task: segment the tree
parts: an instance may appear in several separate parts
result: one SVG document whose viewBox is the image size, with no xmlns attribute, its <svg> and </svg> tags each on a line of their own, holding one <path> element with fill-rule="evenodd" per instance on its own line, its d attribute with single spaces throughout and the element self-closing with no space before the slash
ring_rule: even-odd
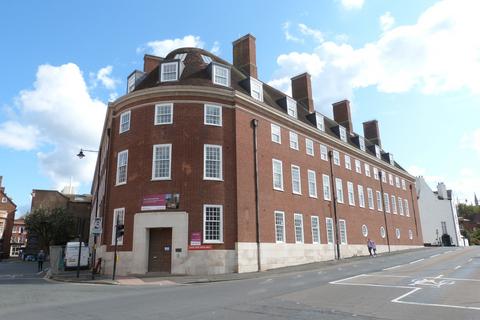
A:
<svg viewBox="0 0 480 320">
<path fill-rule="evenodd" d="M 469 218 L 473 217 L 475 215 L 480 214 L 480 206 L 476 206 L 464 204 L 458 204 L 457 211 L 458 209 L 458 215 L 462 217 Z"/>
<path fill-rule="evenodd" d="M 63 245 L 74 237 L 75 229 L 75 221 L 72 216 L 68 215 L 65 210 L 66 209 L 60 208 L 48 209 L 40 208 L 31 213 L 26 216 L 25 221 L 26 227 L 29 232 L 38 236 L 40 249 L 48 250 L 50 245 Z"/>
</svg>

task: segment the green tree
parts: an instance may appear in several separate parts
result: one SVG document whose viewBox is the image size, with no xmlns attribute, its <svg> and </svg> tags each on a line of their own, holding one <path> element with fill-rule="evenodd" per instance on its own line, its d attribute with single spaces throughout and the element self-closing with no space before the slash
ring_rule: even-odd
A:
<svg viewBox="0 0 480 320">
<path fill-rule="evenodd" d="M 467 218 L 472 217 L 475 215 L 480 214 L 480 206 L 469 205 L 465 204 L 458 204 L 457 211 L 458 209 L 458 214 L 459 216 Z"/>
<path fill-rule="evenodd" d="M 37 235 L 39 239 L 39 247 L 47 251 L 50 245 L 63 245 L 74 237 L 75 227 L 75 219 L 66 213 L 65 209 L 61 208 L 48 209 L 40 208 L 29 214 L 25 218 L 26 229 L 33 234 Z"/>
</svg>

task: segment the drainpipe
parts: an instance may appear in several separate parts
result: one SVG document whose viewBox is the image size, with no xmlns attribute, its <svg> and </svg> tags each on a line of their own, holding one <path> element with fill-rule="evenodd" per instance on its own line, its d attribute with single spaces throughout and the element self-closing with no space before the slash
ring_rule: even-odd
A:
<svg viewBox="0 0 480 320">
<path fill-rule="evenodd" d="M 413 210 L 415 226 L 416 232 L 417 238 L 418 236 L 418 229 L 416 217 L 415 205 L 413 195 L 413 187 L 411 183 L 409 186 L 411 194 L 412 204 L 412 210 Z"/>
<path fill-rule="evenodd" d="M 388 249 L 389 254 L 391 252 L 390 247 L 389 235 L 388 230 L 387 222 L 385 205 L 383 187 L 382 172 L 380 169 L 378 172 L 379 176 L 381 192 L 381 200 L 384 217 L 384 219 L 386 234 Z"/>
<path fill-rule="evenodd" d="M 336 252 L 336 257 L 339 261 L 341 257 L 340 250 L 340 245 L 339 232 L 338 227 L 339 229 L 337 218 L 337 207 L 336 186 L 334 181 L 333 170 L 333 151 L 329 151 L 328 153 L 330 165 L 330 173 L 332 190 L 333 198 L 334 220 L 335 228 Z"/>
<path fill-rule="evenodd" d="M 259 212 L 259 190 L 258 167 L 258 150 L 257 137 L 258 119 L 252 119 L 251 124 L 253 131 L 253 140 L 254 162 L 254 168 L 255 190 L 255 201 L 256 223 L 256 232 L 257 254 L 257 262 L 258 272 L 262 271 L 261 270 L 261 259 L 260 252 L 261 254 L 260 243 L 260 225 Z"/>
</svg>

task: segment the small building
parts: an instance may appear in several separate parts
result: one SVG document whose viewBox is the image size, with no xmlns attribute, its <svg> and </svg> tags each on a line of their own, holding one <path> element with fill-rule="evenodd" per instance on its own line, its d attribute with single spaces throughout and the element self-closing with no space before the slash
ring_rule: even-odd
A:
<svg viewBox="0 0 480 320">
<path fill-rule="evenodd" d="M 27 233 L 25 225 L 25 220 L 23 217 L 18 219 L 14 220 L 14 225 L 12 230 L 12 234 L 10 242 L 10 257 L 18 257 L 21 251 L 25 249 L 27 242 Z"/>
<path fill-rule="evenodd" d="M 447 190 L 443 182 L 437 184 L 437 191 L 432 191 L 422 176 L 416 178 L 416 185 L 419 208 L 419 213 L 421 222 L 424 245 L 447 245 L 464 246 L 465 243 L 460 233 L 458 217 L 456 207 L 453 200 L 452 194 L 452 190 Z"/>
<path fill-rule="evenodd" d="M 8 258 L 10 253 L 10 241 L 13 227 L 14 223 L 14 218 L 16 210 L 16 205 L 9 196 L 8 197 L 2 184 L 3 177 L 0 175 L 0 258 Z"/>
</svg>

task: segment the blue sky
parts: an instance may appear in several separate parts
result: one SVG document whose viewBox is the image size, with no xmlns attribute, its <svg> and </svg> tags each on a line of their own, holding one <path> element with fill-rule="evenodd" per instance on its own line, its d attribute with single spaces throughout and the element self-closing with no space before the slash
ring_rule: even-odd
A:
<svg viewBox="0 0 480 320">
<path fill-rule="evenodd" d="M 379 120 L 383 148 L 395 155 L 396 160 L 413 174 L 423 175 L 433 188 L 440 180 L 455 190 L 461 199 L 473 199 L 473 192 L 480 193 L 480 39 L 477 34 L 480 24 L 476 16 L 480 9 L 479 1 L 420 1 L 340 0 L 298 1 L 240 1 L 233 5 L 225 1 L 183 1 L 179 4 L 156 1 L 38 1 L 1 3 L 0 38 L 2 42 L 0 61 L 3 78 L 0 95 L 0 170 L 7 192 L 18 205 L 20 215 L 29 209 L 31 189 L 59 189 L 72 181 L 80 193 L 89 193 L 96 154 L 88 154 L 82 161 L 74 156 L 80 148 L 97 148 L 107 102 L 125 93 L 126 77 L 133 69 L 143 69 L 143 53 L 162 55 L 179 46 L 199 46 L 213 52 L 231 62 L 231 43 L 248 32 L 257 38 L 257 62 L 260 79 L 288 93 L 290 77 L 305 71 L 311 72 L 316 109 L 331 117 L 331 103 L 345 98 L 350 99 L 355 132 L 362 132 L 361 122 L 375 118 Z"/>
</svg>

